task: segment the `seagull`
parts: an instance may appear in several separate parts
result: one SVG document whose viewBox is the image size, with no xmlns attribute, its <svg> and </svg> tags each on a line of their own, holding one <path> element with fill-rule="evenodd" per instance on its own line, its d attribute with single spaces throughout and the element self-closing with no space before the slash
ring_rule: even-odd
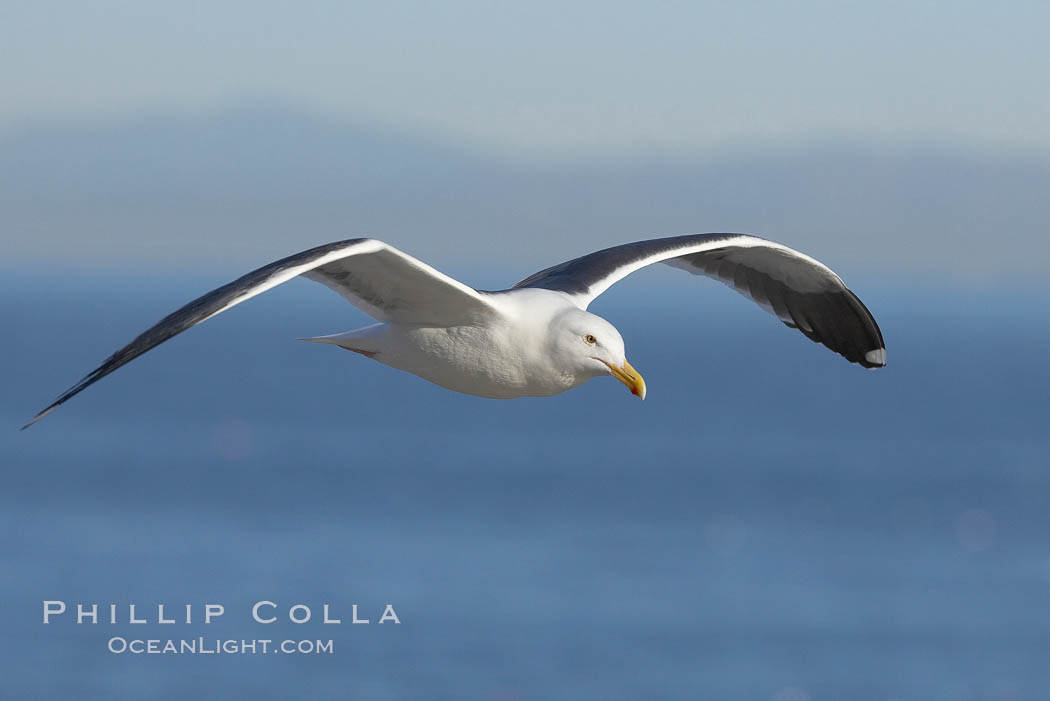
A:
<svg viewBox="0 0 1050 701">
<path fill-rule="evenodd" d="M 504 291 L 484 291 L 471 288 L 384 242 L 369 238 L 350 239 L 318 246 L 265 265 L 184 305 L 130 341 L 24 425 L 25 429 L 91 385 L 170 338 L 280 284 L 299 276 L 324 284 L 378 322 L 342 333 L 299 340 L 335 345 L 463 394 L 499 399 L 550 396 L 572 389 L 595 377 L 611 375 L 644 400 L 647 384 L 626 359 L 624 339 L 610 322 L 586 310 L 592 301 L 616 282 L 644 266 L 661 263 L 719 280 L 752 300 L 787 325 L 865 369 L 886 365 L 886 350 L 881 331 L 868 309 L 832 270 L 811 257 L 776 242 L 745 234 L 711 233 L 644 240 L 600 250 L 537 272 Z"/>
</svg>

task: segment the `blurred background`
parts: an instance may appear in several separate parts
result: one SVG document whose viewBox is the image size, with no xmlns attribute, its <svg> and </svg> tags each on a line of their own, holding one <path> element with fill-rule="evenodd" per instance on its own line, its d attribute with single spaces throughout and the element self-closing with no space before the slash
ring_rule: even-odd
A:
<svg viewBox="0 0 1050 701">
<path fill-rule="evenodd" d="M 0 671 L 15 698 L 119 698 L 588 699 L 1044 699 L 1050 697 L 1050 236 L 1050 92 L 1045 89 L 1050 11 L 1045 3 L 575 3 L 95 3 L 0 4 L 0 241 L 0 355 L 9 372 L 0 401 L 2 624 Z M 180 304 L 261 264 L 323 242 L 364 235 L 381 238 L 480 289 L 502 289 L 541 267 L 628 240 L 707 231 L 751 232 L 789 244 L 833 266 L 874 313 L 887 339 L 889 367 L 873 373 L 848 364 L 716 283 L 657 265 L 614 287 L 591 308 L 617 325 L 651 391 L 643 404 L 608 379 L 551 399 L 501 402 L 456 395 L 361 358 L 291 339 L 360 327 L 368 319 L 321 286 L 295 280 L 153 351 L 22 434 L 16 428 L 120 345 Z M 105 651 L 109 636 L 334 639 L 333 656 L 130 656 Z M 225 620 L 209 626 L 41 625 L 42 599 L 105 604 L 226 604 Z M 255 600 L 333 606 L 345 625 L 252 625 L 248 611 Z M 385 603 L 394 604 L 402 625 L 375 625 Z M 346 625 L 355 602 L 374 624 Z"/>
</svg>

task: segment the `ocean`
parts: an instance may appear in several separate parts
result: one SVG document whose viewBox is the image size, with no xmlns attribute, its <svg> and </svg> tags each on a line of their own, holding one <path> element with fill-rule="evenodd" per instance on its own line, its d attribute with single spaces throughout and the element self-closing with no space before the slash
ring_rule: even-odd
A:
<svg viewBox="0 0 1050 701">
<path fill-rule="evenodd" d="M 967 281 L 848 278 L 883 326 L 889 367 L 873 372 L 848 364 L 715 283 L 677 274 L 620 284 L 591 308 L 622 330 L 631 362 L 646 377 L 650 396 L 641 402 L 608 377 L 555 398 L 497 401 L 457 395 L 353 354 L 292 339 L 362 326 L 369 320 L 322 287 L 304 281 L 283 286 L 178 337 L 110 376 L 23 433 L 25 421 L 127 340 L 171 310 L 232 276 L 41 271 L 8 272 L 0 286 L 5 379 L 0 405 L 2 639 L 0 670 L 5 699 L 475 699 L 480 700 L 759 699 L 773 701 L 1050 699 L 1050 322 L 1045 287 Z M 147 654 L 110 651 L 123 640 L 289 640 L 332 645 L 318 653 Z M 100 623 L 76 623 L 77 604 L 99 604 Z M 158 623 L 157 604 L 181 618 L 190 604 L 194 622 Z M 68 611 L 43 624 L 44 601 L 63 601 Z M 222 604 L 224 614 L 203 624 L 205 604 Z M 149 622 L 129 623 L 129 603 Z M 118 623 L 107 622 L 110 603 L 118 606 Z M 378 622 L 389 605 L 399 621 Z"/>
</svg>

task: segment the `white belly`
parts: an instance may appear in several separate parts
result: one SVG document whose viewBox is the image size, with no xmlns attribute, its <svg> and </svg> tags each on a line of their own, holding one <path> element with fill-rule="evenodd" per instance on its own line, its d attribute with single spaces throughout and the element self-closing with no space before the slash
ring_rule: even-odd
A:
<svg viewBox="0 0 1050 701">
<path fill-rule="evenodd" d="M 521 350 L 530 346 L 513 337 L 513 330 L 503 327 L 483 327 L 470 326 L 432 327 L 389 323 L 375 325 L 353 341 L 347 340 L 346 345 L 375 354 L 374 359 L 386 365 L 409 372 L 445 388 L 467 394 L 492 398 L 514 398 L 530 396 L 550 396 L 570 389 L 581 383 L 575 377 L 552 372 L 541 348 L 533 350 L 532 355 Z"/>
</svg>

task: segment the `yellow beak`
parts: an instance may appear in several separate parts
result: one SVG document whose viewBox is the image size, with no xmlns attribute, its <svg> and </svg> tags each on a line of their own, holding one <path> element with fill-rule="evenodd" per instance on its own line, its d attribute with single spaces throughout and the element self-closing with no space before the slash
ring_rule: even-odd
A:
<svg viewBox="0 0 1050 701">
<path fill-rule="evenodd" d="M 640 374 L 625 360 L 622 368 L 613 365 L 609 363 L 605 363 L 610 369 L 612 375 L 630 389 L 633 394 L 644 400 L 646 393 L 646 385 L 644 380 Z"/>
</svg>

